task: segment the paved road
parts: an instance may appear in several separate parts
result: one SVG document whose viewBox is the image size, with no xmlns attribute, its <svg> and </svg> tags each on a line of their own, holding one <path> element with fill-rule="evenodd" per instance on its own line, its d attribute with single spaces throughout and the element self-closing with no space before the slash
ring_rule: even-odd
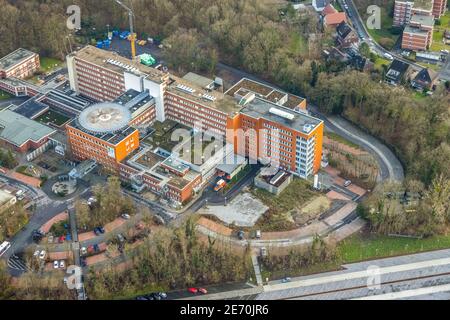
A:
<svg viewBox="0 0 450 320">
<path fill-rule="evenodd" d="M 386 180 L 390 179 L 398 181 L 403 181 L 404 177 L 404 170 L 402 165 L 393 152 L 376 138 L 364 132 L 341 117 L 335 116 L 326 116 L 318 111 L 317 107 L 309 104 L 309 109 L 312 115 L 324 120 L 326 128 L 330 129 L 334 132 L 348 140 L 360 146 L 372 154 L 378 162 L 380 170 L 381 180 Z"/>
<path fill-rule="evenodd" d="M 223 295 L 228 298 L 241 299 L 272 300 L 319 300 L 370 299 L 440 299 L 450 297 L 450 249 L 428 252 L 343 265 L 341 270 L 294 278 L 289 282 L 283 283 L 279 280 L 270 282 L 261 288 L 262 292 L 249 292 L 245 290 L 236 290 L 225 293 L 220 296 L 210 295 L 212 296 L 197 297 L 197 299 L 222 299 Z"/>
<path fill-rule="evenodd" d="M 423 67 L 399 55 L 394 52 L 387 50 L 381 46 L 372 38 L 368 32 L 365 24 L 362 20 L 356 7 L 353 0 L 346 0 L 348 7 L 347 13 L 349 11 L 351 15 L 350 19 L 360 39 L 368 44 L 371 49 L 378 53 L 381 57 L 386 53 L 390 54 L 397 59 L 403 62 L 410 64 L 414 70 L 419 71 L 423 69 Z M 343 9 L 344 7 L 343 0 L 337 0 Z"/>
</svg>

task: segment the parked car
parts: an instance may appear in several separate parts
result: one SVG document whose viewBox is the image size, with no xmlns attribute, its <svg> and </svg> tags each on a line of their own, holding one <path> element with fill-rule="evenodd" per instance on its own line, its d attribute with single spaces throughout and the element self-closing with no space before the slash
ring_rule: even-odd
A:
<svg viewBox="0 0 450 320">
<path fill-rule="evenodd" d="M 125 241 L 125 237 L 121 234 L 119 234 L 118 233 L 117 238 L 121 244 L 122 243 Z"/>
<path fill-rule="evenodd" d="M 54 239 L 53 235 L 50 235 L 48 238 L 48 243 L 53 243 Z"/>
<path fill-rule="evenodd" d="M 130 215 L 125 213 L 121 215 L 122 218 L 126 220 L 130 219 Z"/>
<path fill-rule="evenodd" d="M 56 259 L 53 263 L 53 267 L 54 269 L 58 269 L 59 267 L 58 261 Z"/>
<path fill-rule="evenodd" d="M 346 180 L 344 183 L 344 187 L 347 187 L 352 183 L 351 180 Z"/>
<path fill-rule="evenodd" d="M 38 258 L 39 256 L 40 251 L 38 250 L 37 250 L 33 253 L 33 257 Z"/>
<path fill-rule="evenodd" d="M 44 250 L 43 249 L 40 253 L 39 258 L 42 260 L 44 260 L 46 256 L 46 251 Z"/>
<path fill-rule="evenodd" d="M 265 247 L 261 247 L 260 250 L 260 256 L 263 257 L 267 256 L 267 249 Z"/>
<path fill-rule="evenodd" d="M 245 236 L 244 231 L 240 230 L 241 231 L 238 231 L 237 235 L 239 240 L 244 240 L 244 234 Z"/>
<path fill-rule="evenodd" d="M 99 245 L 98 244 L 94 244 L 93 247 L 93 248 L 95 252 L 99 252 L 100 250 Z"/>
<path fill-rule="evenodd" d="M 72 241 L 71 235 L 69 234 L 67 234 L 65 240 L 68 241 Z"/>
<path fill-rule="evenodd" d="M 286 277 L 282 279 L 282 283 L 286 283 L 291 281 L 291 278 L 290 277 Z"/>
<path fill-rule="evenodd" d="M 96 236 L 99 236 L 101 233 L 99 228 L 97 227 L 95 228 L 93 229 L 95 230 L 93 230 Z"/>
<path fill-rule="evenodd" d="M 65 240 L 65 236 L 60 236 L 58 240 L 59 243 L 63 243 Z"/>
<path fill-rule="evenodd" d="M 166 299 L 167 298 L 167 294 L 164 292 L 159 292 L 157 293 L 162 299 Z"/>
<path fill-rule="evenodd" d="M 261 237 L 261 231 L 260 230 L 256 230 L 255 234 L 255 238 L 258 239 L 262 238 Z"/>
<path fill-rule="evenodd" d="M 81 255 L 86 255 L 87 253 L 87 248 L 85 247 L 81 247 L 80 252 Z"/>
<path fill-rule="evenodd" d="M 152 293 L 151 295 L 154 299 L 155 300 L 162 300 L 162 297 L 157 293 Z"/>
<path fill-rule="evenodd" d="M 59 268 L 64 269 L 65 267 L 65 261 L 63 260 L 62 259 L 59 263 Z"/>
<path fill-rule="evenodd" d="M 87 265 L 86 258 L 82 257 L 84 258 L 81 258 L 81 265 L 82 267 L 86 267 Z"/>
<path fill-rule="evenodd" d="M 198 293 L 198 289 L 193 287 L 192 287 L 188 288 L 188 290 L 189 292 L 194 294 Z"/>
<path fill-rule="evenodd" d="M 207 294 L 208 291 L 204 288 L 200 287 L 199 289 L 198 287 L 198 292 L 199 292 L 203 294 Z"/>
</svg>

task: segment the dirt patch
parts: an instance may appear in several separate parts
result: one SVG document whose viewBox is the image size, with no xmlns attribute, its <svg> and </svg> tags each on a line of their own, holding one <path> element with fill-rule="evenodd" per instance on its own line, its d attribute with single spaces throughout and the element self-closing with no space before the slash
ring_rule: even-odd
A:
<svg viewBox="0 0 450 320">
<path fill-rule="evenodd" d="M 321 195 L 316 197 L 299 210 L 295 210 L 295 211 L 291 213 L 292 217 L 296 223 L 301 225 L 306 223 L 317 218 L 325 211 L 330 207 L 331 202 L 325 195 Z"/>
</svg>

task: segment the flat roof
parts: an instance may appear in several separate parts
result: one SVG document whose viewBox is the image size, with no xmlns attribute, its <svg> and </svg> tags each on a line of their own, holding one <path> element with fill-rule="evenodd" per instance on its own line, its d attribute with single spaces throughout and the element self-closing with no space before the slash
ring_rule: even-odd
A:
<svg viewBox="0 0 450 320">
<path fill-rule="evenodd" d="M 267 85 L 247 78 L 243 78 L 224 93 L 233 97 L 242 97 L 246 94 L 250 92 L 254 93 L 258 96 L 272 102 L 280 104 L 288 108 L 293 109 L 305 100 L 304 98 L 291 94 L 285 92 Z M 284 102 L 280 100 L 287 98 Z"/>
<path fill-rule="evenodd" d="M 237 168 L 246 163 L 246 158 L 242 156 L 237 154 L 233 154 L 232 157 L 231 161 L 226 157 L 225 156 L 221 164 L 220 164 L 215 168 L 226 173 L 227 174 L 232 174 Z"/>
<path fill-rule="evenodd" d="M 18 48 L 18 49 L 12 52 L 6 56 L 0 59 L 0 69 L 5 70 L 7 70 L 11 68 L 34 55 L 36 55 L 37 54 L 33 52 L 23 48 Z"/>
<path fill-rule="evenodd" d="M 256 119 L 263 118 L 270 121 L 298 131 L 307 134 L 315 129 L 323 121 L 303 113 L 294 111 L 257 97 L 256 97 L 243 107 L 241 113 Z M 306 124 L 312 126 L 308 132 L 303 131 Z M 281 115 L 285 113 L 286 117 Z"/>
<path fill-rule="evenodd" d="M 109 51 L 100 49 L 90 45 L 89 45 L 71 54 L 73 56 L 86 61 L 102 67 L 119 73 L 123 73 L 125 71 L 138 74 L 144 74 L 151 80 L 158 83 L 163 83 L 165 78 L 167 77 L 167 74 L 157 69 L 150 67 L 144 65 L 139 62 L 134 62 L 114 52 Z M 137 69 L 134 71 L 128 70 L 124 67 L 127 66 Z M 117 62 L 122 64 L 122 66 L 114 63 L 113 61 Z"/>
<path fill-rule="evenodd" d="M 423 30 L 418 27 L 410 26 L 411 25 L 406 25 L 403 32 L 405 33 L 409 33 L 423 35 L 428 35 L 428 31 Z"/>
<path fill-rule="evenodd" d="M 426 16 L 417 14 L 413 14 L 410 21 L 412 23 L 416 23 L 427 26 L 432 27 L 434 24 L 434 20 L 433 16 Z"/>
<path fill-rule="evenodd" d="M 205 89 L 199 86 L 194 83 L 178 77 L 171 75 L 169 83 L 166 90 L 172 93 L 202 105 L 222 112 L 230 116 L 235 114 L 240 111 L 241 107 L 236 102 L 233 98 L 218 91 Z"/>
<path fill-rule="evenodd" d="M 150 95 L 148 89 L 142 92 L 132 89 L 127 90 L 127 91 L 113 101 L 129 109 L 132 114 L 148 104 L 154 104 L 155 102 L 154 98 Z"/>
<path fill-rule="evenodd" d="M 21 146 L 29 140 L 37 142 L 55 132 L 55 130 L 36 121 L 27 118 L 17 113 L 7 109 L 0 111 L 0 138 L 5 140 L 17 146 Z"/>
<path fill-rule="evenodd" d="M 214 83 L 214 80 L 208 78 L 192 72 L 190 72 L 183 76 L 183 80 L 184 79 L 190 82 L 194 83 L 199 86 L 203 88 L 209 87 L 210 85 Z"/>
<path fill-rule="evenodd" d="M 17 107 L 14 111 L 15 112 L 30 119 L 32 119 L 49 109 L 49 106 L 46 105 L 40 102 L 36 101 L 36 98 L 31 98 L 23 103 Z"/>
<path fill-rule="evenodd" d="M 13 197 L 15 196 L 10 193 L 1 189 L 0 190 L 0 207 L 4 205 L 4 204 L 8 202 L 12 199 L 15 198 Z"/>
<path fill-rule="evenodd" d="M 413 8 L 427 10 L 431 10 L 433 6 L 433 1 L 431 0 L 414 0 L 413 4 Z"/>
</svg>

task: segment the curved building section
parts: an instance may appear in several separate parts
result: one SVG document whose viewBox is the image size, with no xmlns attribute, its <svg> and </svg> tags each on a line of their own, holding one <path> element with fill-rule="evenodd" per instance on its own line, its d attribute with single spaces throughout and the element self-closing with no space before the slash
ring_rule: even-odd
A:
<svg viewBox="0 0 450 320">
<path fill-rule="evenodd" d="M 80 113 L 78 119 L 79 125 L 88 131 L 95 133 L 106 133 L 115 132 L 124 129 L 128 125 L 131 120 L 131 112 L 123 106 L 113 102 L 105 102 L 96 104 L 87 108 Z"/>
</svg>

